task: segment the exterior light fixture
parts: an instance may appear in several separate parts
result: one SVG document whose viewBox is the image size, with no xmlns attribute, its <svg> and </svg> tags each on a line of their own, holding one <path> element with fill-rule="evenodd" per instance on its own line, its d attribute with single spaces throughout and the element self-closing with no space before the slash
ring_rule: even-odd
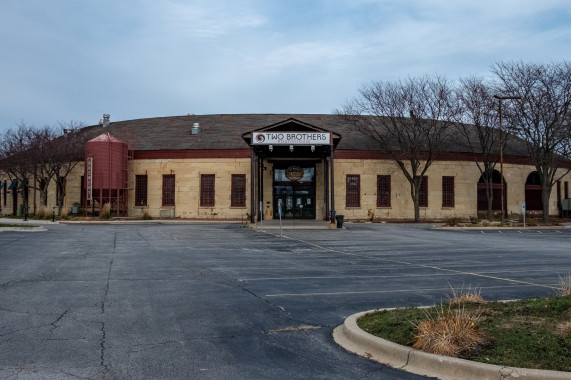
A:
<svg viewBox="0 0 571 380">
<path fill-rule="evenodd" d="M 292 152 L 294 151 L 294 146 L 292 145 L 289 146 L 289 151 Z"/>
<path fill-rule="evenodd" d="M 311 145 L 311 152 L 315 152 L 315 145 Z"/>
<path fill-rule="evenodd" d="M 273 152 L 273 145 L 269 145 L 269 152 Z"/>
</svg>

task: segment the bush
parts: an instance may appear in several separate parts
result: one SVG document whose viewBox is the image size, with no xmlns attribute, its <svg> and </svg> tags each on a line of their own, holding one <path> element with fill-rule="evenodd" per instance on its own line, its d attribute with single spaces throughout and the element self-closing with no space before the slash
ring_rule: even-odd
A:
<svg viewBox="0 0 571 380">
<path fill-rule="evenodd" d="M 153 220 L 153 218 L 149 213 L 145 212 L 144 211 L 142 218 L 144 220 Z"/>
<path fill-rule="evenodd" d="M 460 220 L 459 218 L 453 217 L 445 220 L 445 223 L 446 225 L 451 227 L 456 226 L 459 224 Z"/>
<path fill-rule="evenodd" d="M 463 307 L 454 309 L 449 307 L 445 308 L 441 306 L 439 311 L 436 316 L 432 316 L 427 320 L 419 322 L 416 327 L 416 332 L 414 338 L 413 348 L 422 350 L 430 353 L 454 357 L 458 357 L 462 354 L 475 351 L 486 344 L 486 338 L 477 325 L 480 317 L 478 313 L 471 313 L 465 310 Z"/>
<path fill-rule="evenodd" d="M 480 222 L 479 221 L 478 217 L 476 217 L 470 216 L 470 222 L 472 225 L 476 225 Z"/>
<path fill-rule="evenodd" d="M 537 220 L 532 218 L 528 218 L 527 220 L 526 218 L 526 225 L 531 227 L 536 226 L 538 226 L 538 224 Z"/>
<path fill-rule="evenodd" d="M 103 205 L 103 206 L 100 213 L 100 218 L 106 220 L 112 219 L 111 218 L 111 205 L 108 203 L 107 203 Z"/>
</svg>

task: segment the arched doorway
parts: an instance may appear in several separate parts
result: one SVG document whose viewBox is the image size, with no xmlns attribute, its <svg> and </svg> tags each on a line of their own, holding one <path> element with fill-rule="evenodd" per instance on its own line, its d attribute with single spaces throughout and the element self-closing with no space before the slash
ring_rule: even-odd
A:
<svg viewBox="0 0 571 380">
<path fill-rule="evenodd" d="M 532 171 L 528 176 L 526 180 L 525 187 L 525 195 L 526 209 L 531 211 L 534 210 L 536 211 L 543 210 L 541 183 L 540 177 L 538 171 Z"/>
<path fill-rule="evenodd" d="M 501 174 L 497 170 L 493 170 L 492 175 L 492 198 L 492 211 L 501 211 Z M 488 201 L 486 193 L 486 185 L 483 174 L 481 175 L 478 182 L 477 187 L 477 211 L 486 211 L 488 206 Z M 507 184 L 504 180 L 504 213 L 507 208 Z"/>
</svg>

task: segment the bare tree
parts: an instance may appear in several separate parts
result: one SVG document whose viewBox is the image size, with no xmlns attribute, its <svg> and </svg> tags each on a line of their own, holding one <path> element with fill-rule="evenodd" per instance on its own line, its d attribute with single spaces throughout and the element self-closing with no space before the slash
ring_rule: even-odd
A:
<svg viewBox="0 0 571 380">
<path fill-rule="evenodd" d="M 414 204 L 414 222 L 420 222 L 419 197 L 423 176 L 434 161 L 436 155 L 444 146 L 448 130 L 457 118 L 458 108 L 454 100 L 454 90 L 445 78 L 438 76 L 418 78 L 410 78 L 393 82 L 378 81 L 364 86 L 359 91 L 360 95 L 336 112 L 345 121 L 376 142 L 381 151 L 388 153 L 398 166 L 410 184 L 410 194 Z"/>
<path fill-rule="evenodd" d="M 56 202 L 58 209 L 58 215 L 61 215 L 63 204 L 66 194 L 66 184 L 67 178 L 78 164 L 84 159 L 84 139 L 80 137 L 79 129 L 83 128 L 83 124 L 75 121 L 71 121 L 66 123 L 59 123 L 62 135 L 56 139 L 52 141 L 52 153 L 50 159 L 51 170 L 53 171 L 57 189 L 56 194 Z"/>
<path fill-rule="evenodd" d="M 34 145 L 33 136 L 33 128 L 22 123 L 15 129 L 9 129 L 2 137 L 0 141 L 0 169 L 9 176 L 10 181 L 14 181 L 22 187 L 22 196 L 24 206 L 28 207 L 28 191 L 29 179 L 33 174 L 34 168 L 29 156 L 29 150 Z M 12 191 L 19 191 L 15 187 Z"/>
<path fill-rule="evenodd" d="M 571 136 L 571 63 L 564 61 L 559 63 L 539 64 L 516 62 L 499 62 L 493 68 L 493 72 L 497 78 L 499 89 L 503 95 L 521 98 L 513 101 L 513 109 L 507 108 L 506 117 L 510 122 L 515 134 L 525 141 L 528 153 L 539 175 L 541 183 L 543 208 L 543 222 L 547 224 L 549 217 L 549 202 L 552 189 L 554 184 L 569 172 L 568 165 Z"/>
<path fill-rule="evenodd" d="M 474 155 L 474 159 L 484 181 L 486 188 L 487 208 L 486 217 L 491 221 L 493 213 L 493 174 L 495 167 L 499 160 L 500 134 L 498 123 L 499 118 L 493 89 L 483 78 L 475 77 L 460 78 L 460 85 L 457 89 L 457 96 L 461 110 L 459 114 L 457 127 L 460 133 L 466 140 L 471 151 Z M 504 148 L 509 135 L 505 134 L 502 143 Z"/>
<path fill-rule="evenodd" d="M 37 128 L 21 123 L 16 130 L 9 129 L 0 140 L 0 169 L 8 174 L 9 178 L 16 181 L 24 187 L 22 193 L 24 206 L 28 206 L 28 189 L 37 189 L 40 194 L 40 206 L 47 206 L 48 189 L 51 182 L 55 179 L 56 187 L 56 201 L 59 211 L 58 215 L 61 215 L 61 209 L 65 195 L 65 186 L 67 177 L 83 158 L 83 150 L 84 142 L 77 132 L 82 124 L 72 121 L 68 123 L 60 123 L 61 132 L 54 128 L 48 126 L 41 128 Z"/>
</svg>

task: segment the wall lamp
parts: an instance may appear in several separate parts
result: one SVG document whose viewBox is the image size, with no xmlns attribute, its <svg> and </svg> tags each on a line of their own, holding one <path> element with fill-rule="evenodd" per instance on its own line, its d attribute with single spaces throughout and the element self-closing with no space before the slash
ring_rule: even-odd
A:
<svg viewBox="0 0 571 380">
<path fill-rule="evenodd" d="M 311 152 L 315 152 L 315 145 L 311 145 Z"/>
<path fill-rule="evenodd" d="M 273 145 L 269 145 L 269 152 L 273 152 Z"/>
<path fill-rule="evenodd" d="M 289 151 L 292 152 L 294 151 L 294 146 L 292 145 L 289 146 Z"/>
</svg>

